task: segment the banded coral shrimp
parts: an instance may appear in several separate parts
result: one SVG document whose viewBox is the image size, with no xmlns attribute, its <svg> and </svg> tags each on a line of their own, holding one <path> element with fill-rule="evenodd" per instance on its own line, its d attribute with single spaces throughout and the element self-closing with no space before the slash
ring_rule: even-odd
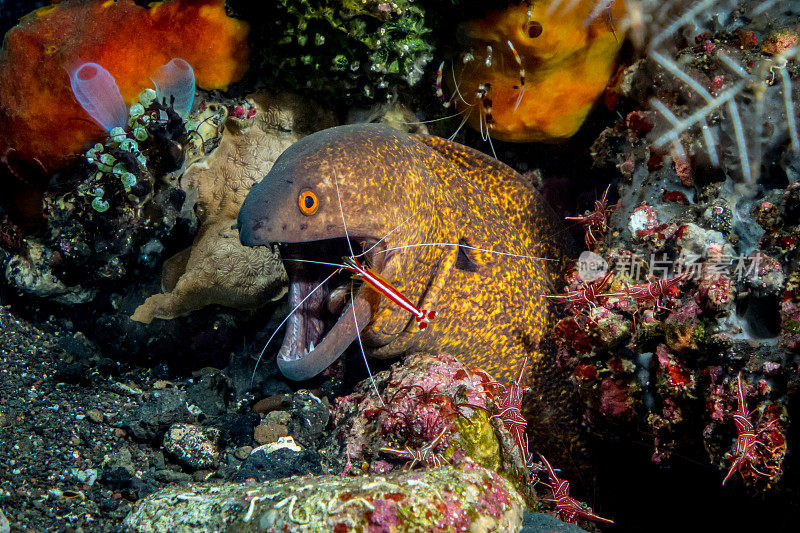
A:
<svg viewBox="0 0 800 533">
<path fill-rule="evenodd" d="M 577 0 L 546 2 L 519 2 L 502 9 L 488 11 L 480 18 L 459 23 L 456 34 L 463 51 L 450 61 L 449 73 L 445 71 L 446 62 L 441 63 L 437 72 L 436 94 L 447 109 L 454 104 L 464 117 L 463 123 L 468 123 L 479 132 L 484 141 L 499 140 L 515 142 L 550 141 L 569 138 L 577 131 L 615 71 L 617 54 L 624 38 L 615 31 L 616 21 L 628 15 L 622 0 L 594 2 Z M 446 100 L 442 84 L 448 85 L 453 94 Z"/>
</svg>

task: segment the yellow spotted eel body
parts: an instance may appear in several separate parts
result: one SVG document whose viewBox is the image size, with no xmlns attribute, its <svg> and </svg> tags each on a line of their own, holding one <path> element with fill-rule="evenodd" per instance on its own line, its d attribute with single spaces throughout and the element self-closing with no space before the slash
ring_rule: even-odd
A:
<svg viewBox="0 0 800 533">
<path fill-rule="evenodd" d="M 281 155 L 268 175 L 252 189 L 239 213 L 240 236 L 244 245 L 262 245 L 275 242 L 294 243 L 286 253 L 299 259 L 328 239 L 347 237 L 368 247 L 379 242 L 365 257 L 392 285 L 422 309 L 435 309 L 437 316 L 424 331 L 419 329 L 411 314 L 381 296 L 366 284 L 360 285 L 331 328 L 322 327 L 317 320 L 325 303 L 310 296 L 290 320 L 277 363 L 289 377 L 302 380 L 322 371 L 354 340 L 358 329 L 367 355 L 384 358 L 420 351 L 449 352 L 467 364 L 484 369 L 503 383 L 515 376 L 527 356 L 529 365 L 526 384 L 534 390 L 526 410 L 533 415 L 532 429 L 566 422 L 569 413 L 564 381 L 555 370 L 555 361 L 539 348 L 549 325 L 548 295 L 564 261 L 559 236 L 564 233 L 554 214 L 530 184 L 510 167 L 471 148 L 436 137 L 407 134 L 382 125 L 366 124 L 331 128 L 302 139 Z M 322 276 L 313 276 L 305 263 L 286 260 L 290 281 L 290 302 L 300 302 Z M 326 259 L 336 263 L 342 258 L 333 256 Z"/>
</svg>

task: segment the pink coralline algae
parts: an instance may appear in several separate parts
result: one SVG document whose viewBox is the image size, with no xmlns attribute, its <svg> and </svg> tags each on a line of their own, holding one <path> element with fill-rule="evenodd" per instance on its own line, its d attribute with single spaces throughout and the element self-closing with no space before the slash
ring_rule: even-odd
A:
<svg viewBox="0 0 800 533">
<path fill-rule="evenodd" d="M 462 458 L 468 456 L 485 466 L 496 469 L 501 466 L 500 447 L 495 431 L 502 429 L 500 424 L 491 424 L 492 404 L 487 399 L 496 395 L 500 387 L 485 372 L 467 367 L 448 354 L 416 354 L 375 377 L 382 394 L 380 400 L 369 382 L 363 383 L 353 394 L 339 399 L 334 412 L 335 433 L 353 467 L 348 473 L 359 473 L 361 464 L 366 462 L 370 471 L 384 470 L 387 463 L 397 468 L 410 465 L 419 454 L 423 454 L 417 462 L 428 466 Z M 511 441 L 505 429 L 505 436 Z"/>
<path fill-rule="evenodd" d="M 800 351 L 800 308 L 795 300 L 787 297 L 781 304 L 780 311 L 781 324 L 780 335 L 780 345 L 786 349 Z"/>
<path fill-rule="evenodd" d="M 656 350 L 656 353 L 659 364 L 659 383 L 663 383 L 669 390 L 669 394 L 685 395 L 694 389 L 696 383 L 695 378 L 691 371 L 678 359 L 668 352 L 667 348 L 663 345 L 659 345 Z"/>
<path fill-rule="evenodd" d="M 385 499 L 373 501 L 374 510 L 369 518 L 370 523 L 368 531 L 371 533 L 379 533 L 388 532 L 400 524 L 400 519 L 397 514 L 397 503 L 391 499 L 391 495 L 384 495 Z"/>
<path fill-rule="evenodd" d="M 697 344 L 699 320 L 702 310 L 695 301 L 689 301 L 687 304 L 672 312 L 670 314 L 665 322 L 666 342 L 670 349 L 679 353 L 685 353 L 689 350 L 697 350 Z"/>
<path fill-rule="evenodd" d="M 733 286 L 730 277 L 723 274 L 715 274 L 705 276 L 701 279 L 698 287 L 699 295 L 707 306 L 712 309 L 722 309 L 732 302 L 733 296 Z"/>
<path fill-rule="evenodd" d="M 601 404 L 600 409 L 601 413 L 610 418 L 631 420 L 633 416 L 634 412 L 633 408 L 634 404 L 629 392 L 629 387 L 623 382 L 611 378 L 607 378 L 601 382 Z"/>
</svg>

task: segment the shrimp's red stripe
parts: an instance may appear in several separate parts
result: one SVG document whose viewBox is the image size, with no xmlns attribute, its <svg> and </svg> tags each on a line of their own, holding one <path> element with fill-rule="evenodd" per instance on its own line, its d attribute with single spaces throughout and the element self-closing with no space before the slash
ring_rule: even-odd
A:
<svg viewBox="0 0 800 533">
<path fill-rule="evenodd" d="M 429 320 L 435 317 L 435 311 L 423 310 L 419 309 L 384 278 L 378 274 L 364 268 L 355 257 L 348 257 L 343 260 L 345 268 L 359 275 L 373 287 L 377 291 L 406 310 L 413 314 L 418 323 L 419 329 L 426 329 Z"/>
</svg>

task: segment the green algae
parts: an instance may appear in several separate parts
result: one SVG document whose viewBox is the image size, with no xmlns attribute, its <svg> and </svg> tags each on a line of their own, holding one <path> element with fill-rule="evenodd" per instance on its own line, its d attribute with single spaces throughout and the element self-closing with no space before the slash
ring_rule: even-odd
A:
<svg viewBox="0 0 800 533">
<path fill-rule="evenodd" d="M 486 411 L 479 409 L 475 409 L 471 417 L 460 417 L 454 422 L 459 432 L 459 439 L 452 444 L 444 456 L 450 456 L 458 449 L 462 449 L 465 454 L 480 465 L 486 468 L 497 470 L 501 467 L 500 456 L 500 446 Z"/>
<path fill-rule="evenodd" d="M 397 0 L 393 2 L 350 0 L 345 2 L 326 0 L 279 0 L 271 4 L 269 16 L 263 14 L 255 3 L 231 2 L 234 9 L 247 19 L 256 21 L 252 34 L 258 43 L 252 48 L 259 51 L 255 60 L 264 72 L 269 73 L 275 90 L 308 93 L 331 102 L 384 100 L 395 89 L 414 85 L 421 79 L 425 68 L 433 56 L 433 32 L 426 18 L 426 9 L 413 0 Z"/>
</svg>

